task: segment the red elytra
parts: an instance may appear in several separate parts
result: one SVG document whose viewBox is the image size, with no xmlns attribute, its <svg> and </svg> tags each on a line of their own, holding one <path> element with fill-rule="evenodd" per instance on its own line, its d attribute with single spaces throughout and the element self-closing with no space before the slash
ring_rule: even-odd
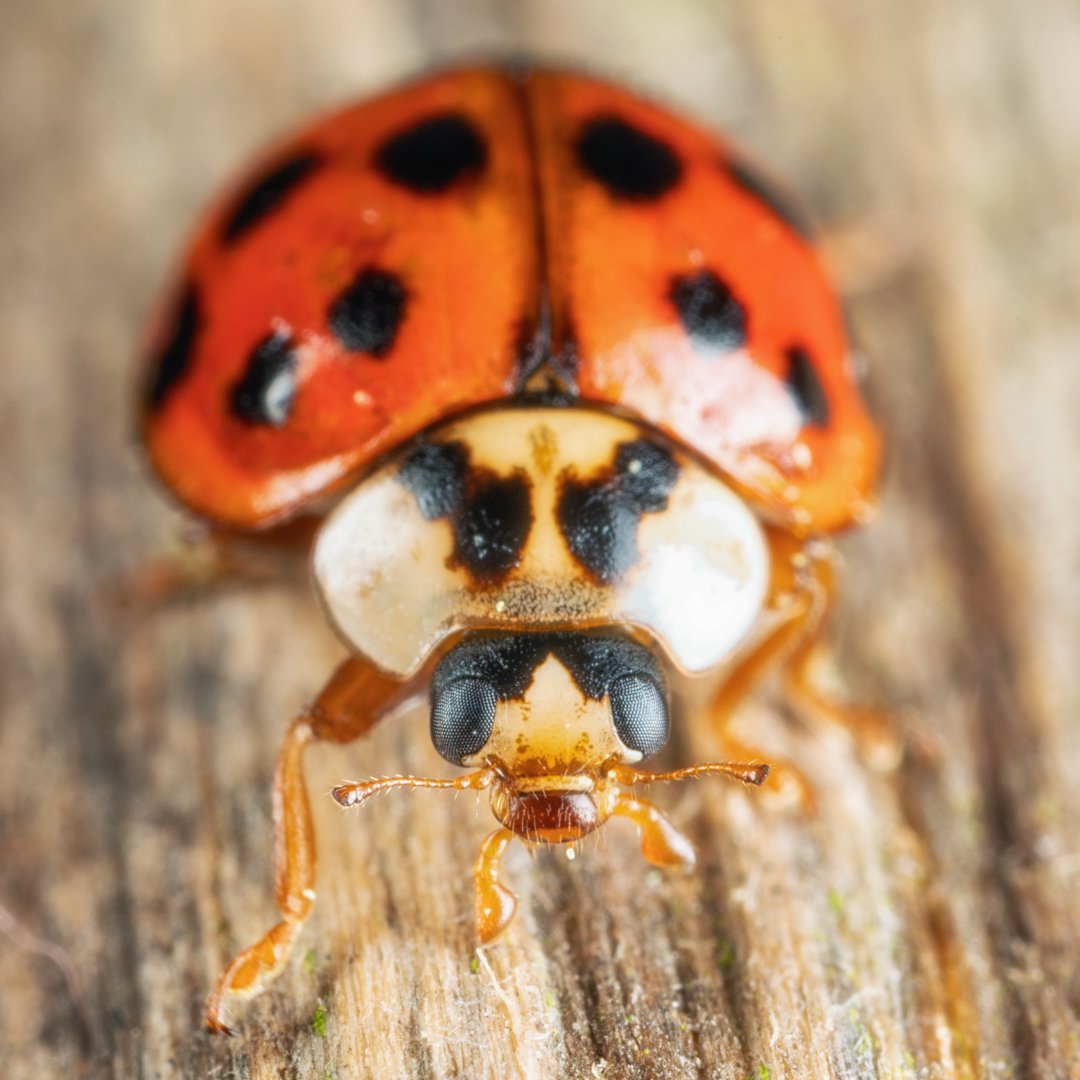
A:
<svg viewBox="0 0 1080 1080">
<path fill-rule="evenodd" d="M 557 72 L 512 73 L 479 67 L 436 76 L 320 120 L 276 147 L 207 214 L 192 243 L 182 273 L 152 332 L 143 429 L 152 460 L 167 485 L 192 511 L 225 526 L 255 530 L 284 520 L 318 497 L 349 484 L 375 458 L 448 416 L 545 386 L 569 401 L 598 404 L 647 421 L 710 461 L 773 517 L 801 535 L 836 530 L 861 517 L 878 471 L 880 441 L 854 383 L 841 315 L 817 255 L 781 201 L 734 147 L 698 127 L 603 81 Z"/>
</svg>

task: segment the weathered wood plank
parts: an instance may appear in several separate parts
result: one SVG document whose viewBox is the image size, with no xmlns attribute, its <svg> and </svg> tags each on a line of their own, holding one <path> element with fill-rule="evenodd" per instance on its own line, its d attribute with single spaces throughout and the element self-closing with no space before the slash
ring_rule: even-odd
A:
<svg viewBox="0 0 1080 1080">
<path fill-rule="evenodd" d="M 1080 848 L 1080 756 L 1077 573 L 1080 568 L 1080 368 L 1080 112 L 1080 13 L 1066 1 L 957 0 L 882 6 L 844 2 L 425 2 L 228 3 L 67 5 L 51 0 L 5 12 L 0 323 L 7 354 L 0 375 L 0 901 L 27 930 L 65 947 L 80 978 L 92 1039 L 84 1050 L 60 969 L 0 937 L 0 1075 L 154 1076 L 1061 1077 L 1080 1075 Z M 847 687 L 894 704 L 945 747 L 939 766 L 913 760 L 888 778 L 866 771 L 840 737 L 794 725 L 767 693 L 743 712 L 740 727 L 804 766 L 821 791 L 816 819 L 769 809 L 751 794 L 702 783 L 665 801 L 702 853 L 696 874 L 676 879 L 645 867 L 630 831 L 613 824 L 579 858 L 511 853 L 506 866 L 523 906 L 507 941 L 477 956 L 472 943 L 469 869 L 488 811 L 435 793 L 379 802 L 354 816 L 316 799 L 322 870 L 319 908 L 297 958 L 272 992 L 249 1009 L 242 1040 L 212 1040 L 198 1029 L 203 996 L 225 957 L 271 922 L 269 776 L 285 720 L 318 686 L 340 652 L 303 587 L 288 583 L 171 608 L 140 621 L 116 619 L 102 605 L 99 585 L 167 541 L 179 521 L 151 491 L 127 433 L 132 342 L 169 257 L 200 202 L 251 148 L 306 113 L 450 57 L 506 51 L 583 64 L 628 80 L 735 132 L 787 175 L 836 234 L 856 331 L 870 357 L 872 395 L 889 436 L 891 460 L 879 523 L 844 542 L 848 571 L 836 638 Z M 439 768 L 418 714 L 387 724 L 355 749 L 311 753 L 312 791 L 358 773 Z M 690 760 L 711 750 L 705 735 L 685 724 L 674 756 Z"/>
</svg>

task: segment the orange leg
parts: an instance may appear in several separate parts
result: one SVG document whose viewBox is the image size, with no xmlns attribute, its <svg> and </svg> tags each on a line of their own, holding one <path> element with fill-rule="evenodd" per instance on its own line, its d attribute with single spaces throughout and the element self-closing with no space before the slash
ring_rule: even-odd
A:
<svg viewBox="0 0 1080 1080">
<path fill-rule="evenodd" d="M 177 550 L 150 558 L 107 588 L 107 597 L 113 605 L 122 609 L 159 606 L 190 596 L 200 594 L 228 583 L 261 584 L 280 580 L 293 555 L 307 553 L 322 522 L 320 517 L 305 515 L 261 532 L 245 534 L 214 528 L 191 531 L 181 536 Z"/>
<path fill-rule="evenodd" d="M 517 900 L 514 894 L 500 884 L 501 859 L 515 835 L 510 829 L 500 828 L 488 836 L 483 843 L 474 870 L 476 893 L 476 931 L 481 944 L 488 944 L 506 929 L 512 920 L 517 908 Z"/>
<path fill-rule="evenodd" d="M 312 707 L 296 717 L 288 730 L 278 756 L 273 789 L 275 844 L 275 896 L 283 917 L 266 935 L 236 956 L 221 975 L 208 1002 L 205 1018 L 210 1029 L 231 1034 L 226 1017 L 230 1003 L 258 996 L 280 971 L 315 902 L 316 860 L 312 817 L 303 771 L 303 751 L 314 741 L 347 743 L 368 732 L 402 688 L 401 683 L 382 674 L 367 661 L 356 656 L 342 662 Z"/>
<path fill-rule="evenodd" d="M 836 701 L 823 694 L 811 680 L 811 666 L 821 645 L 827 614 L 836 594 L 836 575 L 831 553 L 819 542 L 806 543 L 780 530 L 768 530 L 772 557 L 772 578 L 769 608 L 777 623 L 755 647 L 737 662 L 710 707 L 710 721 L 731 752 L 742 758 L 761 758 L 760 752 L 732 738 L 727 730 L 737 707 L 771 671 L 780 669 L 788 698 L 801 712 L 836 723 L 850 731 L 866 756 L 876 764 L 891 765 L 898 761 L 900 742 L 889 720 L 881 712 Z M 775 764 L 768 782 L 773 790 L 796 796 L 806 805 L 813 806 L 810 784 L 791 763 L 781 762 Z"/>
<path fill-rule="evenodd" d="M 651 864 L 662 867 L 681 867 L 692 870 L 696 862 L 695 850 L 690 842 L 656 806 L 622 792 L 616 801 L 613 814 L 627 818 L 634 822 L 640 830 L 642 855 Z"/>
<path fill-rule="evenodd" d="M 807 556 L 807 590 L 813 594 L 802 634 L 794 644 L 783 665 L 786 692 L 793 704 L 806 714 L 844 728 L 852 736 L 865 760 L 875 767 L 885 770 L 897 767 L 903 750 L 903 743 L 897 728 L 884 710 L 837 700 L 823 692 L 813 679 L 813 665 L 825 646 L 823 640 L 829 612 L 834 605 L 837 593 L 837 567 L 830 549 L 820 554 Z"/>
</svg>

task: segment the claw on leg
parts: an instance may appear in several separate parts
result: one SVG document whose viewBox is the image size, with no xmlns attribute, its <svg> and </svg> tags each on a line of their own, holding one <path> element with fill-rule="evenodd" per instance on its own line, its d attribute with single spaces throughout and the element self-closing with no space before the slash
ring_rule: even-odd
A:
<svg viewBox="0 0 1080 1080">
<path fill-rule="evenodd" d="M 258 996 L 282 969 L 291 949 L 314 906 L 316 877 L 315 835 L 303 769 L 304 750 L 314 741 L 346 743 L 368 732 L 400 689 L 399 682 L 382 674 L 360 657 L 344 660 L 320 694 L 315 704 L 295 719 L 288 730 L 278 756 L 274 782 L 275 897 L 282 916 L 279 922 L 253 945 L 237 954 L 220 976 L 207 1003 L 205 1022 L 213 1032 L 231 1033 L 227 1020 L 229 1005 Z"/>
<path fill-rule="evenodd" d="M 254 945 L 244 950 L 235 957 L 219 978 L 208 1001 L 205 1016 L 207 1027 L 222 1034 L 232 1035 L 236 1032 L 226 1023 L 228 1003 L 233 1000 L 247 1000 L 260 994 L 279 973 L 303 924 L 303 919 L 294 922 L 286 920 L 278 923 Z"/>
<path fill-rule="evenodd" d="M 219 978 L 207 1004 L 205 1020 L 211 1030 L 228 1034 L 231 1030 L 225 1020 L 229 1003 L 236 1000 L 246 1000 L 259 995 L 281 970 L 293 943 L 310 913 L 315 899 L 314 839 L 302 767 L 303 750 L 315 737 L 306 717 L 300 717 L 290 728 L 280 752 L 275 777 L 276 898 L 284 918 L 252 946 L 240 952 L 230 963 Z"/>
</svg>

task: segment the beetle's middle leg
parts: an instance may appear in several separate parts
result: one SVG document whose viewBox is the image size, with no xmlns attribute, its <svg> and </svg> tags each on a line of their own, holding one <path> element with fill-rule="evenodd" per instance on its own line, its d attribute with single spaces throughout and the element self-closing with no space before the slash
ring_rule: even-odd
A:
<svg viewBox="0 0 1080 1080">
<path fill-rule="evenodd" d="M 828 648 L 824 639 L 829 614 L 834 606 L 837 593 L 837 561 L 831 547 L 817 545 L 817 552 L 804 551 L 792 557 L 795 591 L 808 594 L 807 610 L 802 629 L 782 662 L 781 671 L 786 695 L 793 706 L 805 715 L 834 724 L 844 729 L 851 735 L 864 759 L 877 768 L 888 770 L 899 764 L 903 749 L 903 739 L 893 720 L 885 710 L 834 698 L 822 690 L 814 678 L 814 662 Z"/>
<path fill-rule="evenodd" d="M 876 764 L 890 766 L 898 762 L 902 741 L 884 712 L 834 700 L 822 692 L 811 678 L 811 667 L 821 643 L 827 615 L 836 593 L 836 572 L 831 552 L 818 542 L 808 544 L 781 530 L 767 530 L 773 564 L 768 609 L 775 623 L 763 638 L 735 664 L 708 709 L 710 723 L 732 753 L 744 758 L 761 757 L 760 752 L 730 735 L 729 727 L 739 704 L 774 670 L 782 675 L 786 697 L 800 712 L 838 724 L 851 732 L 864 755 Z M 775 790 L 786 788 L 806 803 L 812 803 L 811 788 L 803 774 L 789 762 L 777 762 L 769 755 L 775 765 L 769 781 Z"/>
<path fill-rule="evenodd" d="M 104 584 L 104 597 L 111 606 L 120 610 L 139 611 L 163 607 L 176 601 L 212 593 L 227 585 L 254 586 L 277 583 L 306 563 L 299 556 L 308 556 L 323 519 L 315 515 L 301 515 L 288 521 L 260 531 L 245 533 L 214 526 L 197 526 L 180 533 L 173 550 L 150 556 L 121 576 Z"/>
<path fill-rule="evenodd" d="M 211 1030 L 229 1033 L 226 1018 L 229 1003 L 258 996 L 281 969 L 315 902 L 316 862 L 313 821 L 303 770 L 303 751 L 314 741 L 349 743 L 369 731 L 402 689 L 402 683 L 383 674 L 361 657 L 351 657 L 339 666 L 313 705 L 293 721 L 279 750 L 273 788 L 275 852 L 275 896 L 282 915 L 281 920 L 252 946 L 239 953 L 221 975 L 208 1002 L 205 1019 Z"/>
</svg>

